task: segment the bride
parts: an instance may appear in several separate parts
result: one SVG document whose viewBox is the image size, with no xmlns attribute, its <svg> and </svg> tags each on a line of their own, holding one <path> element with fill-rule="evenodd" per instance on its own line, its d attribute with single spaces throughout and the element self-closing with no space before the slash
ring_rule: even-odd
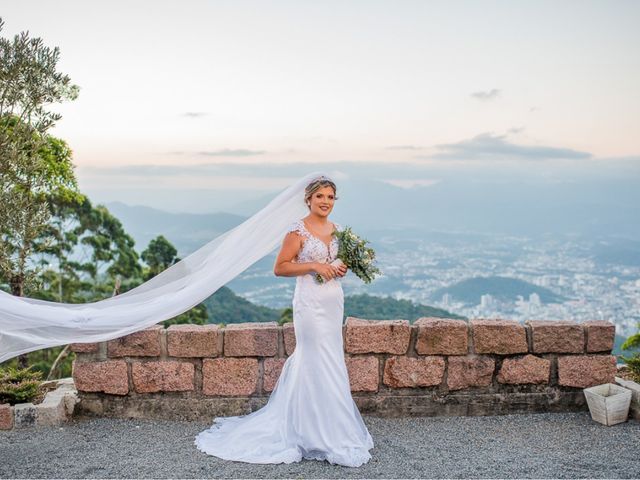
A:
<svg viewBox="0 0 640 480">
<path fill-rule="evenodd" d="M 293 463 L 303 459 L 326 460 L 332 464 L 357 467 L 369 461 L 373 440 L 352 397 L 344 356 L 342 329 L 344 298 L 340 280 L 346 273 L 347 267 L 342 264 L 338 267 L 328 264 L 337 258 L 338 241 L 332 234 L 334 229 L 341 230 L 341 226 L 327 220 L 336 199 L 336 184 L 323 174 L 305 187 L 304 201 L 309 211 L 308 215 L 292 223 L 288 228 L 274 266 L 274 274 L 280 276 L 297 276 L 293 301 L 293 319 L 296 342 L 295 350 L 285 361 L 279 378 L 266 405 L 260 409 L 246 415 L 215 418 L 212 426 L 196 436 L 194 443 L 200 451 L 223 459 L 254 463 Z M 317 272 L 327 281 L 319 284 L 314 277 Z"/>
<path fill-rule="evenodd" d="M 10 295 L 0 289 L 0 362 L 31 351 L 67 344 L 101 342 L 121 337 L 174 317 L 199 304 L 250 266 L 282 245 L 273 271 L 278 276 L 297 276 L 293 304 L 296 348 L 285 363 L 267 404 L 261 409 L 243 416 L 216 418 L 213 425 L 196 437 L 195 443 L 200 450 L 224 459 L 258 463 L 291 463 L 305 458 L 323 460 L 346 466 L 359 466 L 369 460 L 373 441 L 352 398 L 344 357 L 342 333 L 343 295 L 341 280 L 347 269 L 328 265 L 337 257 L 338 243 L 331 235 L 333 229 L 342 230 L 339 225 L 328 222 L 336 197 L 336 185 L 323 172 L 313 172 L 300 178 L 270 201 L 266 206 L 239 225 L 220 235 L 141 285 L 115 296 L 92 302 L 73 304 Z M 314 278 L 319 273 L 326 281 L 320 284 Z"/>
</svg>

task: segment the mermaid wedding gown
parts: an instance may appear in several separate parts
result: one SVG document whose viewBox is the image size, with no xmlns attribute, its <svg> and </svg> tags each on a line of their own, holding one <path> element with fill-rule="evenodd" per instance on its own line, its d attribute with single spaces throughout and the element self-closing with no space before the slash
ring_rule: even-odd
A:
<svg viewBox="0 0 640 480">
<path fill-rule="evenodd" d="M 342 327 L 344 299 L 340 277 L 318 285 L 313 273 L 297 276 L 293 300 L 293 318 L 296 340 L 295 350 L 285 361 L 279 378 L 266 405 L 246 415 L 215 418 L 212 427 L 198 434 L 194 442 L 199 450 L 222 459 L 262 464 L 299 462 L 303 459 L 326 460 L 332 464 L 357 467 L 369 461 L 371 454 L 367 451 L 374 446 L 372 438 L 351 395 L 343 348 Z M 329 245 L 313 235 L 306 229 L 302 220 L 298 220 L 289 227 L 288 231 L 296 231 L 304 237 L 303 245 L 296 258 L 298 263 L 313 262 L 331 262 L 337 258 L 338 240 L 334 237 Z M 336 229 L 341 230 L 340 224 L 335 223 Z"/>
</svg>

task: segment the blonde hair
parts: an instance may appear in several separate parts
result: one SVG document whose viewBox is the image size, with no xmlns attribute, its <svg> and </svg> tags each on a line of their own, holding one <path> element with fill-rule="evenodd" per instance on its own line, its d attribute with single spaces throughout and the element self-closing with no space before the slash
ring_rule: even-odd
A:
<svg viewBox="0 0 640 480">
<path fill-rule="evenodd" d="M 314 180 L 305 188 L 304 202 L 310 210 L 310 205 L 307 203 L 311 198 L 314 193 L 321 188 L 327 187 L 331 187 L 334 192 L 334 200 L 337 200 L 336 191 L 337 189 L 335 183 L 326 176 L 322 176 Z"/>
</svg>

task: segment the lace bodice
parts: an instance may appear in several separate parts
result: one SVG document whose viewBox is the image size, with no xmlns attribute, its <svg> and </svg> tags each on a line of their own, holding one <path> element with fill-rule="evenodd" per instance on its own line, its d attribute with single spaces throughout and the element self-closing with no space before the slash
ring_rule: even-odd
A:
<svg viewBox="0 0 640 480">
<path fill-rule="evenodd" d="M 329 263 L 337 258 L 339 244 L 338 240 L 334 235 L 329 245 L 309 232 L 306 227 L 302 219 L 291 224 L 287 232 L 295 231 L 301 235 L 304 239 L 303 245 L 298 253 L 296 257 L 296 263 L 318 262 L 325 263 Z M 341 224 L 333 222 L 338 231 L 342 230 Z"/>
</svg>

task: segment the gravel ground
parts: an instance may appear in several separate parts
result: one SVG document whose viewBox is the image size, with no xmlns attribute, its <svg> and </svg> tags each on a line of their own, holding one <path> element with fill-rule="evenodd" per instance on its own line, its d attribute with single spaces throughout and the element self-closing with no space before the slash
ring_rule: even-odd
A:
<svg viewBox="0 0 640 480">
<path fill-rule="evenodd" d="M 221 460 L 198 451 L 193 444 L 194 435 L 209 426 L 205 423 L 97 418 L 75 419 L 62 427 L 37 427 L 24 430 L 0 432 L 0 478 L 351 478 L 640 478 L 640 422 L 633 420 L 610 427 L 593 422 L 588 412 L 509 415 L 477 417 L 419 417 L 394 419 L 363 416 L 375 443 L 370 462 L 358 468 L 335 466 L 325 461 L 307 460 L 291 464 L 261 465 Z"/>
</svg>

